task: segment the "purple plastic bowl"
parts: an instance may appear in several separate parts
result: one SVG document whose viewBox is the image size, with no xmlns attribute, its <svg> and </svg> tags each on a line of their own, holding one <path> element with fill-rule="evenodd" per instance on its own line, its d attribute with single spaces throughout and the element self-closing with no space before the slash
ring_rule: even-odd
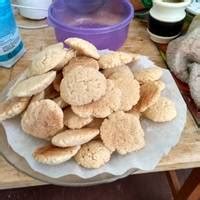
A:
<svg viewBox="0 0 200 200">
<path fill-rule="evenodd" d="M 105 49 L 116 50 L 122 46 L 127 37 L 128 29 L 130 23 L 134 15 L 134 11 L 131 3 L 127 0 L 96 0 L 97 4 L 95 6 L 93 0 L 90 8 L 88 3 L 84 5 L 85 4 L 76 4 L 76 2 L 81 0 L 74 0 L 75 4 L 73 5 L 68 5 L 67 0 L 55 0 L 49 8 L 48 15 L 48 21 L 50 25 L 54 27 L 57 40 L 61 42 L 70 37 L 77 37 L 82 38 L 89 41 L 95 45 L 99 49 Z"/>
</svg>

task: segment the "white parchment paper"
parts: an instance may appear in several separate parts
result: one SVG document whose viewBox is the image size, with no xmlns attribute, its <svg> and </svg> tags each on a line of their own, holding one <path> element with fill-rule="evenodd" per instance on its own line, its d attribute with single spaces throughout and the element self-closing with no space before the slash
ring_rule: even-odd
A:
<svg viewBox="0 0 200 200">
<path fill-rule="evenodd" d="M 43 146 L 46 142 L 39 139 L 34 138 L 29 135 L 25 134 L 22 130 L 20 124 L 20 117 L 12 118 L 14 119 L 7 120 L 2 123 L 6 133 L 9 144 L 14 151 L 26 159 L 26 160 L 32 169 L 42 174 L 52 178 L 57 178 L 68 175 L 76 175 L 82 178 L 89 178 L 106 172 L 115 175 L 121 175 L 131 169 L 151 170 L 154 169 L 162 157 L 162 156 L 167 154 L 173 146 L 175 146 L 178 142 L 186 120 L 186 106 L 184 101 L 169 71 L 164 69 L 164 72 L 162 78 L 166 85 L 166 89 L 162 92 L 162 96 L 168 97 L 175 102 L 176 107 L 177 111 L 177 117 L 172 121 L 164 123 L 155 123 L 151 121 L 143 118 L 141 122 L 145 132 L 145 136 L 146 144 L 145 148 L 137 152 L 131 153 L 125 156 L 123 156 L 116 154 L 112 155 L 111 161 L 104 166 L 98 169 L 86 169 L 81 167 L 75 163 L 73 159 L 65 163 L 55 166 L 49 166 L 41 164 L 37 162 L 33 159 L 32 154 L 36 148 Z M 134 66 L 131 66 L 132 69 L 145 68 L 150 66 L 152 62 L 146 57 L 142 57 Z"/>
</svg>

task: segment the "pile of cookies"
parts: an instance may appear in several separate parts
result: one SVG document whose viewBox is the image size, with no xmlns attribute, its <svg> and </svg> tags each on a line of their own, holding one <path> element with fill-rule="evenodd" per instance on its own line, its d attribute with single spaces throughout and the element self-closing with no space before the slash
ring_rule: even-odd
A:
<svg viewBox="0 0 200 200">
<path fill-rule="evenodd" d="M 161 91 L 165 89 L 165 85 L 160 79 L 162 75 L 162 69 L 156 66 L 145 69 L 133 69 L 132 72 L 127 64 L 133 65 L 141 56 L 136 54 L 121 52 L 111 52 L 100 56 L 94 45 L 84 40 L 77 38 L 68 38 L 64 43 L 70 48 L 66 49 L 62 43 L 55 44 L 46 48 L 37 54 L 33 59 L 31 64 L 27 69 L 27 78 L 18 82 L 12 89 L 10 98 L 0 103 L 0 121 L 5 120 L 21 114 L 21 126 L 24 132 L 34 137 L 49 141 L 49 145 L 36 149 L 33 153 L 34 158 L 39 162 L 44 164 L 53 165 L 59 164 L 67 161 L 74 157 L 75 161 L 80 165 L 86 168 L 98 168 L 107 163 L 110 159 L 112 154 L 116 152 L 122 155 L 145 148 L 145 134 L 140 122 L 140 117 L 145 117 L 155 122 L 164 122 L 172 120 L 176 117 L 176 109 L 174 104 L 170 99 L 161 96 Z"/>
</svg>

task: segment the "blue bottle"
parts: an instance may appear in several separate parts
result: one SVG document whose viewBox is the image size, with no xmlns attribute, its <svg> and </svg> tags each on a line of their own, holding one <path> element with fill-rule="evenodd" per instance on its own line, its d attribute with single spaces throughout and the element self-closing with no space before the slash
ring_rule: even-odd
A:
<svg viewBox="0 0 200 200">
<path fill-rule="evenodd" d="M 19 58 L 23 55 L 25 51 L 23 43 L 19 34 L 19 31 L 16 25 L 15 19 L 11 5 L 11 4 L 10 0 L 0 0 L 0 66 L 4 67 L 9 68 L 16 63 Z"/>
</svg>

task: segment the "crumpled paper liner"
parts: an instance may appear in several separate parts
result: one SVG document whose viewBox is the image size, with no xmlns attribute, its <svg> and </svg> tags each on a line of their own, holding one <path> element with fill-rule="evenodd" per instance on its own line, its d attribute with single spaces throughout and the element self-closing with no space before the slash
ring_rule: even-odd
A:
<svg viewBox="0 0 200 200">
<path fill-rule="evenodd" d="M 50 166 L 41 164 L 34 160 L 32 154 L 36 148 L 42 146 L 47 142 L 33 137 L 23 132 L 20 125 L 20 118 L 19 116 L 15 118 L 4 121 L 2 124 L 5 130 L 9 144 L 14 151 L 25 159 L 32 169 L 42 174 L 52 178 L 57 178 L 68 175 L 76 175 L 82 178 L 87 179 L 106 172 L 113 175 L 121 175 L 131 169 L 149 170 L 153 170 L 156 166 L 162 157 L 164 155 L 168 154 L 171 148 L 177 144 L 181 135 L 181 133 L 184 127 L 186 119 L 186 106 L 184 101 L 169 71 L 163 68 L 163 75 L 161 79 L 165 82 L 166 86 L 165 90 L 162 92 L 162 96 L 166 96 L 175 102 L 176 107 L 177 111 L 177 117 L 173 120 L 169 122 L 161 123 L 156 123 L 146 119 L 142 119 L 141 123 L 145 133 L 145 137 L 146 145 L 142 150 L 135 152 L 130 153 L 124 156 L 118 155 L 117 153 L 113 154 L 111 160 L 104 166 L 98 169 L 86 169 L 80 166 L 72 159 L 69 161 L 59 165 L 55 166 Z M 136 68 L 145 68 L 152 63 L 147 57 L 142 57 L 135 65 Z M 135 66 L 131 66 L 132 69 Z"/>
</svg>

